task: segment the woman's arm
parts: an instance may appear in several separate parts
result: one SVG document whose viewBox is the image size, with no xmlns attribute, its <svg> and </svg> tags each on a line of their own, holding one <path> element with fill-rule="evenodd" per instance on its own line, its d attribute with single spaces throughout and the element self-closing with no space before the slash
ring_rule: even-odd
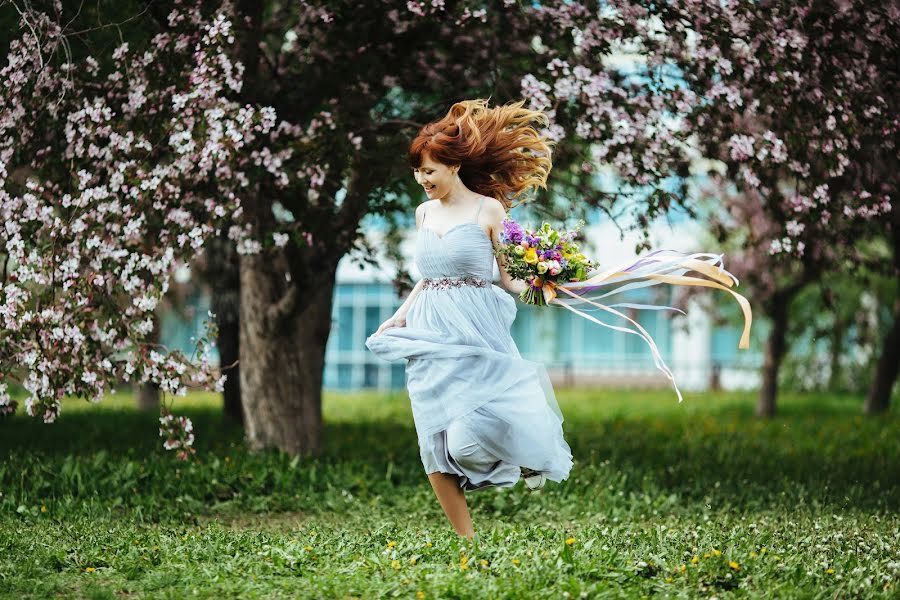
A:
<svg viewBox="0 0 900 600">
<path fill-rule="evenodd" d="M 490 199 L 486 204 L 486 209 L 484 212 L 490 217 L 491 239 L 495 249 L 501 244 L 499 236 L 502 229 L 502 221 L 506 216 L 506 212 L 502 204 L 495 199 Z M 508 291 L 518 294 L 527 289 L 529 285 L 526 281 L 518 279 L 513 279 L 505 269 L 505 257 L 497 255 L 497 259 L 502 285 Z"/>
</svg>

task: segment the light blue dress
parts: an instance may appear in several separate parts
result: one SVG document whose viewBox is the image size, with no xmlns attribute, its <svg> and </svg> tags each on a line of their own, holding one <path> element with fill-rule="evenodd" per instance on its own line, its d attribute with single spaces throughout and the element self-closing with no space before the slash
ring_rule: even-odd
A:
<svg viewBox="0 0 900 600">
<path fill-rule="evenodd" d="M 426 473 L 441 472 L 457 475 L 464 490 L 512 486 L 520 479 L 520 466 L 543 472 L 548 479 L 559 482 L 567 478 L 573 464 L 570 448 L 563 437 L 562 419 L 545 366 L 522 358 L 509 332 L 517 310 L 515 300 L 502 289 L 491 282 L 495 260 L 491 239 L 477 221 L 484 201 L 483 197 L 473 220 L 454 225 L 441 236 L 427 226 L 427 209 L 416 240 L 415 262 L 426 283 L 410 306 L 405 327 L 389 329 L 366 340 L 366 346 L 375 354 L 387 360 L 407 359 L 406 377 L 421 457 Z"/>
</svg>

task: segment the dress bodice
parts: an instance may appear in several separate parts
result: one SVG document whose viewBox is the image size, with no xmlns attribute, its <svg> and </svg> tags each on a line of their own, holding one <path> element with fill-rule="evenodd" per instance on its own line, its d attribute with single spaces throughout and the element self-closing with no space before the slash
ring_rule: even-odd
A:
<svg viewBox="0 0 900 600">
<path fill-rule="evenodd" d="M 415 254 L 416 265 L 422 276 L 427 278 L 472 276 L 488 280 L 492 280 L 494 259 L 493 246 L 487 234 L 477 222 L 484 199 L 482 198 L 474 219 L 453 226 L 441 236 L 428 226 L 427 209 L 423 217 L 423 221 L 417 235 Z"/>
</svg>

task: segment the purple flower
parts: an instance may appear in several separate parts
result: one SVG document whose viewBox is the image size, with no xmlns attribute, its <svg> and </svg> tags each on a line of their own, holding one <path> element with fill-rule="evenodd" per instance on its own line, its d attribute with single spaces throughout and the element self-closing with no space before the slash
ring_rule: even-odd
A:
<svg viewBox="0 0 900 600">
<path fill-rule="evenodd" d="M 503 230 L 501 233 L 501 240 L 505 243 L 512 243 L 517 244 L 521 242 L 525 233 L 523 227 L 511 219 L 507 218 L 503 220 Z"/>
</svg>

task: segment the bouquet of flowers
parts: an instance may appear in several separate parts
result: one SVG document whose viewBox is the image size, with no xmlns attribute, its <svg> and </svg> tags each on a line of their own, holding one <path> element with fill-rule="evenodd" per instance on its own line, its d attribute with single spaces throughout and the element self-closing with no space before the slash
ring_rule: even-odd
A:
<svg viewBox="0 0 900 600">
<path fill-rule="evenodd" d="M 673 375 L 648 331 L 637 321 L 617 309 L 682 311 L 674 307 L 626 302 L 607 304 L 601 302 L 604 298 L 630 290 L 663 284 L 706 287 L 723 290 L 733 295 L 740 305 L 744 316 L 744 327 L 739 344 L 740 349 L 748 349 L 752 314 L 748 300 L 730 288 L 738 283 L 737 278 L 723 268 L 723 255 L 705 252 L 687 253 L 665 249 L 657 250 L 641 255 L 636 260 L 617 265 L 611 265 L 601 271 L 580 252 L 574 240 L 584 223 L 580 221 L 574 230 L 560 233 L 544 222 L 539 230 L 529 231 L 511 219 L 505 218 L 500 236 L 500 244 L 495 251 L 498 257 L 505 257 L 505 268 L 511 277 L 527 281 L 529 285 L 518 297 L 527 304 L 558 306 L 601 326 L 640 337 L 648 344 L 657 367 L 671 380 L 680 402 L 682 398 Z M 599 319 L 604 313 L 629 322 L 634 328 L 611 325 Z M 584 304 L 602 311 L 598 317 L 585 311 Z"/>
<path fill-rule="evenodd" d="M 503 229 L 500 235 L 500 245 L 495 253 L 506 258 L 506 271 L 514 278 L 528 281 L 529 287 L 518 296 L 524 303 L 541 306 L 548 304 L 555 298 L 557 282 L 574 282 L 583 281 L 594 264 L 581 253 L 575 239 L 584 222 L 580 221 L 573 230 L 560 232 L 552 228 L 550 224 L 545 222 L 537 231 L 527 230 L 513 220 L 506 217 L 503 222 Z"/>
</svg>

